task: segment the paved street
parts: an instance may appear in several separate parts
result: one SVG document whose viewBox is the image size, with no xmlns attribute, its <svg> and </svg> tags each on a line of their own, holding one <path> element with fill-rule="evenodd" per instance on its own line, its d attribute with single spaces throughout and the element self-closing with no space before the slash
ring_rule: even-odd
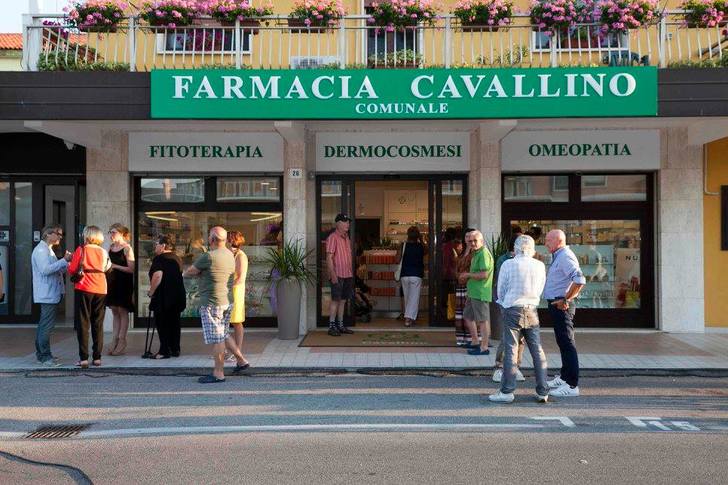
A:
<svg viewBox="0 0 728 485">
<path fill-rule="evenodd" d="M 485 378 L 459 375 L 419 376 L 326 375 L 229 377 L 226 383 L 210 387 L 197 384 L 192 376 L 131 376 L 97 373 L 79 374 L 19 373 L 0 376 L 3 405 L 0 410 L 0 483 L 331 483 L 352 482 L 385 483 L 460 483 L 499 480 L 536 480 L 543 483 L 682 483 L 720 483 L 726 470 L 724 457 L 728 444 L 728 377 L 626 377 L 610 374 L 584 377 L 581 398 L 555 400 L 543 406 L 533 401 L 532 378 L 518 388 L 516 402 L 508 406 L 489 403 L 483 395 L 497 387 Z M 62 439 L 27 439 L 27 434 L 47 424 L 90 425 L 72 437 Z"/>
</svg>

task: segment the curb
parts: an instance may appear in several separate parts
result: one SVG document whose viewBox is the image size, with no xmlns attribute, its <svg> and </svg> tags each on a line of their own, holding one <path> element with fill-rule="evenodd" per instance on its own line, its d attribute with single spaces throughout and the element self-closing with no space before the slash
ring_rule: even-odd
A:
<svg viewBox="0 0 728 485">
<path fill-rule="evenodd" d="M 480 369 L 449 367 L 426 368 L 418 367 L 400 367 L 392 368 L 370 367 L 321 368 L 299 367 L 256 367 L 237 374 L 227 369 L 226 376 L 233 377 L 259 377 L 342 376 L 354 374 L 372 376 L 424 376 L 441 377 L 452 376 L 489 377 L 492 373 L 492 368 Z M 34 368 L 11 370 L 0 370 L 0 377 L 22 375 L 26 377 L 45 378 L 64 377 L 84 375 L 98 377 L 109 375 L 120 376 L 162 376 L 191 377 L 209 374 L 211 367 L 181 367 L 177 368 L 139 367 L 130 368 L 118 367 L 106 367 L 99 369 L 40 369 Z M 728 368 L 719 369 L 711 368 L 634 368 L 628 369 L 597 368 L 593 369 L 580 369 L 581 377 L 632 377 L 641 376 L 664 377 L 690 377 L 723 378 L 728 377 Z M 533 377 L 533 369 L 523 369 L 524 375 Z"/>
</svg>

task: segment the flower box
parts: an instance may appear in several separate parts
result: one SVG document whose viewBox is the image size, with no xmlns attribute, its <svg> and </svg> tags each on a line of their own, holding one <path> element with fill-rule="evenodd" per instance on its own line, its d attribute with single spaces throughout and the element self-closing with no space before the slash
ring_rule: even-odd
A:
<svg viewBox="0 0 728 485">
<path fill-rule="evenodd" d="M 337 26 L 338 23 L 327 24 L 323 25 L 317 25 L 313 23 L 309 24 L 306 24 L 305 19 L 297 18 L 290 18 L 290 16 L 287 20 L 292 33 L 323 33 L 328 31 L 332 28 Z"/>
<path fill-rule="evenodd" d="M 382 28 L 389 32 L 397 30 L 404 30 L 408 28 L 415 28 L 419 23 L 430 25 L 434 23 L 437 17 L 437 11 L 432 0 L 384 0 L 372 3 L 368 23 L 378 28 Z"/>
<path fill-rule="evenodd" d="M 118 25 L 124 18 L 124 9 L 127 8 L 127 4 L 118 0 L 77 0 L 72 2 L 70 6 L 65 9 L 69 23 L 76 27 L 81 32 L 94 32 L 113 33 L 117 31 Z"/>
<path fill-rule="evenodd" d="M 497 32 L 499 27 L 510 25 L 513 12 L 513 6 L 512 2 L 505 0 L 459 0 L 452 13 L 460 20 L 464 32 L 483 31 Z"/>
<path fill-rule="evenodd" d="M 494 25 L 487 25 L 474 22 L 461 22 L 462 32 L 498 32 L 500 26 Z"/>
<path fill-rule="evenodd" d="M 159 0 L 145 2 L 140 9 L 140 17 L 146 21 L 151 26 L 164 27 L 172 29 L 192 25 L 194 21 L 198 18 L 200 14 L 198 6 L 196 2 L 189 0 Z"/>
</svg>

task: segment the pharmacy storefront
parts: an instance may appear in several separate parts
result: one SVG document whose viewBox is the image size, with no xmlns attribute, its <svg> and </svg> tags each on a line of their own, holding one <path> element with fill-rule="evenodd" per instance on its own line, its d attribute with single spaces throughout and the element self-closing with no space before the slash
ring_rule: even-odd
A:
<svg viewBox="0 0 728 485">
<path fill-rule="evenodd" d="M 317 255 L 318 283 L 309 296 L 303 330 L 326 323 L 330 296 L 325 267 L 325 242 L 337 213 L 350 214 L 354 273 L 369 298 L 369 311 L 363 311 L 361 301 L 351 307 L 349 322 L 394 325 L 402 309 L 399 285 L 394 279 L 398 251 L 410 228 L 417 228 L 427 249 L 418 321 L 431 326 L 452 326 L 453 278 L 448 254 L 465 227 L 479 227 L 488 235 L 507 234 L 516 226 L 537 236 L 542 260 L 550 262 L 542 240 L 547 230 L 564 228 L 589 280 L 581 301 L 581 326 L 655 327 L 654 220 L 656 172 L 661 165 L 660 130 L 606 129 L 561 130 L 557 118 L 655 117 L 657 110 L 655 69 L 586 69 L 402 70 L 280 71 L 152 71 L 152 118 L 159 119 L 242 120 L 292 120 L 268 141 L 252 133 L 141 134 L 130 137 L 130 171 L 134 171 L 136 234 L 139 252 L 149 252 L 151 237 L 160 231 L 174 233 L 185 247 L 177 249 L 187 265 L 203 247 L 205 230 L 216 222 L 244 230 L 254 262 L 266 245 L 280 243 L 282 237 L 302 237 Z M 274 295 L 262 287 L 266 268 L 251 266 L 248 306 L 261 324 L 274 322 Z M 306 187 L 288 201 L 282 197 L 293 166 Z M 189 287 L 188 316 L 194 317 L 195 288 Z M 299 224 L 299 230 L 287 230 L 285 220 Z M 147 277 L 139 271 L 140 297 Z M 305 216 L 303 234 L 298 216 Z M 525 126 L 515 119 L 531 119 Z M 287 213 L 297 207 L 296 218 Z"/>
</svg>

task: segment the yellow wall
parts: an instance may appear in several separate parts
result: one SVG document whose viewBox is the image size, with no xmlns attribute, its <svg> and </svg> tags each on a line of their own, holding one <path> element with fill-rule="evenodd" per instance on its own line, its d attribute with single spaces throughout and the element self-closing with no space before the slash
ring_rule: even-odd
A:
<svg viewBox="0 0 728 485">
<path fill-rule="evenodd" d="M 706 327 L 728 327 L 728 281 L 725 274 L 728 269 L 728 251 L 720 251 L 720 196 L 704 195 L 704 233 L 705 287 L 705 317 Z M 712 192 L 720 192 L 720 185 L 728 185 L 728 137 L 707 145 L 708 167 L 708 190 Z"/>
</svg>

